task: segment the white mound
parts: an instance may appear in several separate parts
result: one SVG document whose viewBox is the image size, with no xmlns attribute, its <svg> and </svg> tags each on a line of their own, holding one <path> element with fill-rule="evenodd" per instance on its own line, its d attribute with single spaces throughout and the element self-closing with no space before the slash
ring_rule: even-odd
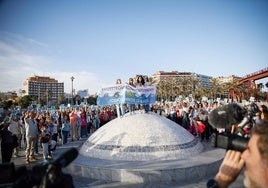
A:
<svg viewBox="0 0 268 188">
<path fill-rule="evenodd" d="M 188 157 L 196 155 L 201 152 L 202 152 L 203 148 L 202 144 L 197 139 L 181 126 L 174 122 L 164 117 L 154 113 L 144 113 L 146 114 L 137 113 L 132 115 L 128 114 L 121 118 L 117 118 L 109 122 L 100 128 L 93 134 L 88 139 L 83 145 L 80 150 L 80 155 L 96 158 L 111 160 L 141 161 L 160 160 L 166 160 L 185 159 Z"/>
</svg>

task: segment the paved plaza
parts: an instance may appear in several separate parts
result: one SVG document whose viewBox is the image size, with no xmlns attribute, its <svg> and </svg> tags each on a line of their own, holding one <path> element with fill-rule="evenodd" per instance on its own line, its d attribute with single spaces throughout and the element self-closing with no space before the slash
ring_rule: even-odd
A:
<svg viewBox="0 0 268 188">
<path fill-rule="evenodd" d="M 199 138 L 192 135 L 187 131 L 173 122 L 163 117 L 148 113 L 150 114 L 138 114 L 127 117 L 119 118 L 102 127 L 95 133 L 88 138 L 83 138 L 79 140 L 73 141 L 68 140 L 67 144 L 62 145 L 58 145 L 53 154 L 54 159 L 71 148 L 77 148 L 79 154 L 71 163 L 62 169 L 63 172 L 72 175 L 75 187 L 97 187 L 102 188 L 115 187 L 119 188 L 128 187 L 147 187 L 152 188 L 181 187 L 200 188 L 206 187 L 206 183 L 208 179 L 213 178 L 219 167 L 225 153 L 224 149 L 216 148 L 212 147 L 210 141 L 205 141 L 201 142 Z M 42 149 L 39 145 L 39 152 L 36 156 L 37 160 L 29 164 L 25 164 L 25 152 L 24 148 L 19 148 L 19 156 L 11 159 L 17 169 L 24 166 L 30 171 L 35 167 L 43 162 Z M 243 187 L 243 176 L 242 173 L 231 187 L 236 188 Z"/>
<path fill-rule="evenodd" d="M 151 182 L 141 183 L 131 183 L 115 182 L 100 180 L 89 178 L 84 177 L 74 174 L 72 174 L 73 180 L 75 187 L 80 188 L 94 187 L 95 188 L 122 188 L 126 187 L 133 188 L 168 188 L 166 187 L 174 188 L 178 187 L 185 188 L 202 188 L 206 187 L 206 183 L 208 179 L 213 177 L 209 177 L 202 179 L 194 179 L 181 182 L 167 182 L 155 183 Z M 44 161 L 43 160 L 41 152 L 42 154 L 42 150 L 43 149 L 39 148 L 39 155 L 37 155 L 37 161 L 32 163 L 28 165 L 25 164 L 25 153 L 23 149 L 20 149 L 19 153 L 19 157 L 15 158 L 12 158 L 12 162 L 14 162 L 16 168 L 23 166 L 27 166 L 28 169 L 31 170 L 33 166 L 39 164 Z M 58 146 L 55 152 L 53 153 L 54 157 L 56 157 L 63 152 L 72 147 L 79 148 L 80 148 L 87 139 L 84 138 L 80 140 L 72 142 L 68 142 L 66 145 Z M 243 177 L 242 173 L 241 173 L 236 182 L 229 187 L 234 188 L 242 188 L 243 186 Z M 204 142 L 201 143 L 204 144 L 204 147 L 208 147 L 209 143 Z M 65 168 L 62 170 L 65 172 Z M 69 173 L 68 170 L 66 173 Z"/>
</svg>

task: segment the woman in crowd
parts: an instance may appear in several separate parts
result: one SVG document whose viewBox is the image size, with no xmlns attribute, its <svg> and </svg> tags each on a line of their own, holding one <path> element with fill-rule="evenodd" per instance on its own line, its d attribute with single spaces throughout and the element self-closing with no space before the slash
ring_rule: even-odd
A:
<svg viewBox="0 0 268 188">
<path fill-rule="evenodd" d="M 136 84 L 135 82 L 136 88 L 143 87 L 144 87 L 145 81 L 143 77 L 144 76 L 139 75 L 136 80 Z M 141 110 L 145 107 L 144 106 L 140 104 L 138 104 L 138 109 Z"/>
<path fill-rule="evenodd" d="M 132 104 L 128 104 L 129 112 L 132 113 L 135 111 L 135 103 L 130 103 Z M 132 87 L 136 87 L 134 83 L 134 79 L 133 78 L 129 78 L 128 81 L 128 83 L 126 83 Z"/>
<path fill-rule="evenodd" d="M 117 117 L 120 117 L 124 115 L 124 113 L 125 113 L 123 104 L 120 102 L 120 104 L 116 104 L 117 113 Z M 116 81 L 116 85 L 121 85 L 122 83 L 121 79 L 117 79 Z"/>
<path fill-rule="evenodd" d="M 87 123 L 88 125 L 87 120 L 87 115 L 85 109 L 82 109 L 80 116 L 81 124 L 81 138 L 88 137 L 87 128 Z"/>
<path fill-rule="evenodd" d="M 74 110 L 72 110 L 69 115 L 70 125 L 71 125 L 70 127 L 70 131 L 71 141 L 74 141 L 76 134 L 75 135 L 77 120 L 77 116 Z"/>
<path fill-rule="evenodd" d="M 64 113 L 62 123 L 62 127 L 61 131 L 62 135 L 62 144 L 66 144 L 68 140 L 68 136 L 70 131 L 71 126 L 68 114 L 66 113 Z"/>
</svg>

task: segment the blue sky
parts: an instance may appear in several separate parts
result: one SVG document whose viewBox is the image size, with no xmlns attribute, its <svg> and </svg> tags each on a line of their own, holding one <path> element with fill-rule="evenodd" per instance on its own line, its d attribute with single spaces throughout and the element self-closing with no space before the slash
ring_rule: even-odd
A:
<svg viewBox="0 0 268 188">
<path fill-rule="evenodd" d="M 27 77 L 35 75 L 49 76 L 65 83 L 65 92 L 71 93 L 71 76 L 75 76 L 74 85 L 75 90 L 88 89 L 90 94 L 94 94 L 102 87 L 114 84 L 117 78 L 121 78 L 123 82 L 138 74 L 145 74 L 149 76 L 158 71 L 184 71 L 207 75 L 215 77 L 232 75 L 243 76 L 268 67 L 268 1 L 252 0 L 160 0 L 87 0 L 65 1 L 5 0 L 0 2 L 0 64 L 1 68 L 0 91 L 18 90 L 22 87 L 22 83 Z"/>
</svg>

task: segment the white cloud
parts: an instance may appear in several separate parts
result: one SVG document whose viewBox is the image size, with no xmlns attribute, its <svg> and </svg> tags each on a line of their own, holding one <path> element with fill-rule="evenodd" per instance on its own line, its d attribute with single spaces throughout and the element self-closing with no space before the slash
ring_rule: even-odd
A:
<svg viewBox="0 0 268 188">
<path fill-rule="evenodd" d="M 50 77 L 54 78 L 60 82 L 64 82 L 64 89 L 66 93 L 71 93 L 71 84 L 72 86 L 71 79 L 70 79 L 73 75 L 74 79 L 73 82 L 73 86 L 76 93 L 79 89 L 80 90 L 88 89 L 89 94 L 95 94 L 100 88 L 102 86 L 106 85 L 105 83 L 101 83 L 97 75 L 96 74 L 84 71 L 82 72 L 64 72 L 58 71 L 56 72 L 51 72 L 46 74 L 46 75 L 50 75 Z"/>
<path fill-rule="evenodd" d="M 74 87 L 75 91 L 81 90 L 88 89 L 90 94 L 94 94 L 105 84 L 100 82 L 100 80 L 96 74 L 90 72 L 82 71 L 84 72 L 66 71 L 63 66 L 62 70 L 56 70 L 54 65 L 58 63 L 53 59 L 49 57 L 38 55 L 31 51 L 27 51 L 26 45 L 28 48 L 30 44 L 31 48 L 33 48 L 38 45 L 39 46 L 48 46 L 33 39 L 24 38 L 20 36 L 5 34 L 6 38 L 0 37 L 0 83 L 1 87 L 0 90 L 1 92 L 10 91 L 17 91 L 22 88 L 22 84 L 28 77 L 36 75 L 41 76 L 47 76 L 55 79 L 60 82 L 64 82 L 64 90 L 67 94 L 71 92 L 71 82 L 70 77 L 73 76 L 75 77 L 74 83 Z M 20 40 L 15 41 L 16 38 Z M 26 50 L 22 47 L 25 46 Z"/>
<path fill-rule="evenodd" d="M 0 50 L 1 54 L 4 53 L 9 53 L 7 54 L 13 53 L 17 53 L 17 50 L 11 46 L 7 44 L 2 41 L 0 41 Z"/>
</svg>

